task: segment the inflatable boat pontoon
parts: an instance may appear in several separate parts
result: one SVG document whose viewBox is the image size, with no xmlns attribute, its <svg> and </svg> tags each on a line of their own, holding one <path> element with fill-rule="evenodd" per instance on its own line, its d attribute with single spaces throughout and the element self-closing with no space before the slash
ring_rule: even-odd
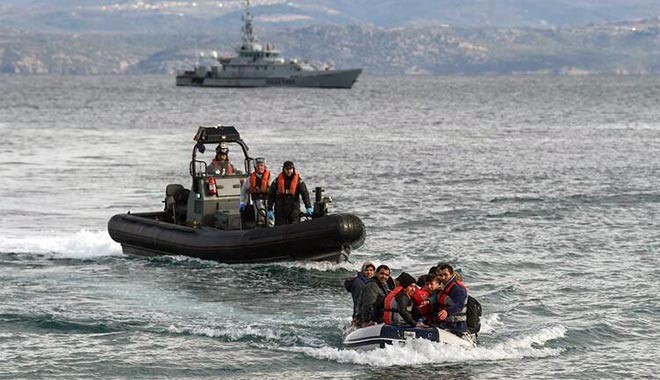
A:
<svg viewBox="0 0 660 380">
<path fill-rule="evenodd" d="M 239 212 L 240 189 L 247 176 L 254 170 L 254 160 L 250 157 L 248 148 L 234 127 L 226 126 L 198 127 L 190 165 L 192 181 L 191 190 L 179 184 L 166 185 L 165 211 L 156 212 L 119 214 L 112 217 L 108 224 L 108 231 L 112 239 L 120 243 L 124 253 L 143 256 L 166 255 L 182 255 L 230 263 L 247 263 L 289 260 L 320 260 L 341 261 L 346 259 L 352 250 L 361 246 L 365 238 L 365 228 L 359 217 L 351 214 L 328 214 L 329 197 L 322 197 L 323 189 L 317 186 L 313 214 L 298 223 L 270 226 L 265 213 L 255 212 L 251 202 L 247 205 L 246 212 Z M 244 154 L 245 174 L 240 173 L 226 174 L 208 173 L 206 161 L 198 160 L 197 153 L 204 153 L 206 144 L 221 144 L 235 143 L 240 146 Z"/>
</svg>

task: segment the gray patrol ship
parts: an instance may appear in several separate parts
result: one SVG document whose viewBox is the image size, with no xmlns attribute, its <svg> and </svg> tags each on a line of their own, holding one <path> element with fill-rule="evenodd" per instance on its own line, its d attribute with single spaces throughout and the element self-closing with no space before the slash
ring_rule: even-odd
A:
<svg viewBox="0 0 660 380">
<path fill-rule="evenodd" d="M 261 45 L 254 34 L 252 24 L 252 15 L 250 11 L 250 1 L 246 0 L 246 11 L 243 16 L 242 41 L 240 47 L 236 49 L 238 56 L 217 58 L 219 65 L 206 66 L 198 64 L 193 70 L 177 73 L 176 80 L 176 86 L 228 87 L 298 86 L 303 87 L 332 88 L 351 88 L 363 69 L 332 70 L 328 67 L 318 67 L 307 62 L 296 59 L 283 59 L 280 54 L 271 44 Z"/>
</svg>

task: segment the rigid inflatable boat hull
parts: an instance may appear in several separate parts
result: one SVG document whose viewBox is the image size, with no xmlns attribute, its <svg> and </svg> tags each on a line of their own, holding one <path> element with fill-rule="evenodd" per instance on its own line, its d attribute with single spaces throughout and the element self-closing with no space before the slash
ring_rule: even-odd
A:
<svg viewBox="0 0 660 380">
<path fill-rule="evenodd" d="M 362 221 L 356 216 L 349 214 L 332 214 L 295 224 L 244 230 L 221 230 L 210 227 L 201 227 L 195 228 L 178 225 L 158 220 L 163 213 L 144 213 L 140 214 L 119 214 L 112 217 L 108 224 L 108 231 L 113 240 L 121 243 L 125 254 L 144 256 L 171 255 L 181 255 L 229 263 L 245 263 L 299 260 L 319 260 L 340 261 L 345 260 L 350 251 L 361 246 L 365 238 L 365 230 Z"/>
<path fill-rule="evenodd" d="M 384 324 L 379 324 L 353 330 L 344 337 L 343 344 L 345 348 L 360 350 L 368 350 L 372 349 L 383 348 L 387 345 L 400 344 L 404 344 L 409 339 L 424 339 L 470 349 L 475 348 L 475 342 L 473 338 L 464 339 L 448 331 L 433 327 L 422 328 L 412 327 L 403 327 Z"/>
</svg>

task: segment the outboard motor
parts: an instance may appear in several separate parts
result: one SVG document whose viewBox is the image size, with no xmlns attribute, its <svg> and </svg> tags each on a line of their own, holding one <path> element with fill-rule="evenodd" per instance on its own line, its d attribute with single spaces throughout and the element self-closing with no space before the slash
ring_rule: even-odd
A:
<svg viewBox="0 0 660 380">
<path fill-rule="evenodd" d="M 323 197 L 322 194 L 325 190 L 321 187 L 315 187 L 314 191 L 315 195 L 314 211 L 313 218 L 324 216 L 328 214 L 328 203 L 333 202 L 330 196 Z"/>
</svg>

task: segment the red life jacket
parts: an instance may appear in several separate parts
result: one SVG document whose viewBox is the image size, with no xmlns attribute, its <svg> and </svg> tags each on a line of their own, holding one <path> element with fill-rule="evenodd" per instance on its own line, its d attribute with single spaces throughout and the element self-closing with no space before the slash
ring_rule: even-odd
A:
<svg viewBox="0 0 660 380">
<path fill-rule="evenodd" d="M 462 287 L 467 290 L 464 285 L 460 282 L 456 280 L 456 281 L 452 282 L 449 287 L 443 289 L 443 291 L 439 294 L 437 299 L 441 309 L 447 307 L 446 299 L 448 298 L 450 293 L 452 289 L 455 285 L 458 285 Z"/>
<path fill-rule="evenodd" d="M 298 173 L 294 173 L 291 178 L 291 181 L 288 189 L 285 189 L 285 177 L 283 173 L 279 173 L 277 180 L 278 185 L 277 190 L 278 195 L 287 195 L 285 194 L 295 195 L 299 181 L 299 177 Z"/>
<path fill-rule="evenodd" d="M 442 291 L 442 293 L 437 297 L 441 310 L 446 309 L 451 306 L 447 301 L 450 293 L 454 286 L 457 285 L 463 288 L 467 294 L 467 288 L 459 281 L 455 280 L 455 281 Z M 465 302 L 462 306 L 461 311 L 455 314 L 448 315 L 444 322 L 450 323 L 465 322 L 467 317 L 467 295 Z"/>
<path fill-rule="evenodd" d="M 257 173 L 255 172 L 251 173 L 250 178 L 250 187 L 249 192 L 252 194 L 259 193 L 266 194 L 268 190 L 268 182 L 270 178 L 270 173 L 267 169 L 262 175 L 261 181 L 257 189 Z"/>
<path fill-rule="evenodd" d="M 396 301 L 396 297 L 403 289 L 401 285 L 395 287 L 395 289 L 388 293 L 384 301 L 384 309 L 383 320 L 385 324 L 391 324 L 393 320 L 393 313 L 398 312 L 398 305 Z"/>
<path fill-rule="evenodd" d="M 428 301 L 425 305 L 421 305 L 424 301 L 429 299 L 431 295 L 427 289 L 423 288 L 418 290 L 414 293 L 412 298 L 413 302 L 419 310 L 425 319 L 430 319 L 432 311 L 432 307 Z"/>
</svg>

